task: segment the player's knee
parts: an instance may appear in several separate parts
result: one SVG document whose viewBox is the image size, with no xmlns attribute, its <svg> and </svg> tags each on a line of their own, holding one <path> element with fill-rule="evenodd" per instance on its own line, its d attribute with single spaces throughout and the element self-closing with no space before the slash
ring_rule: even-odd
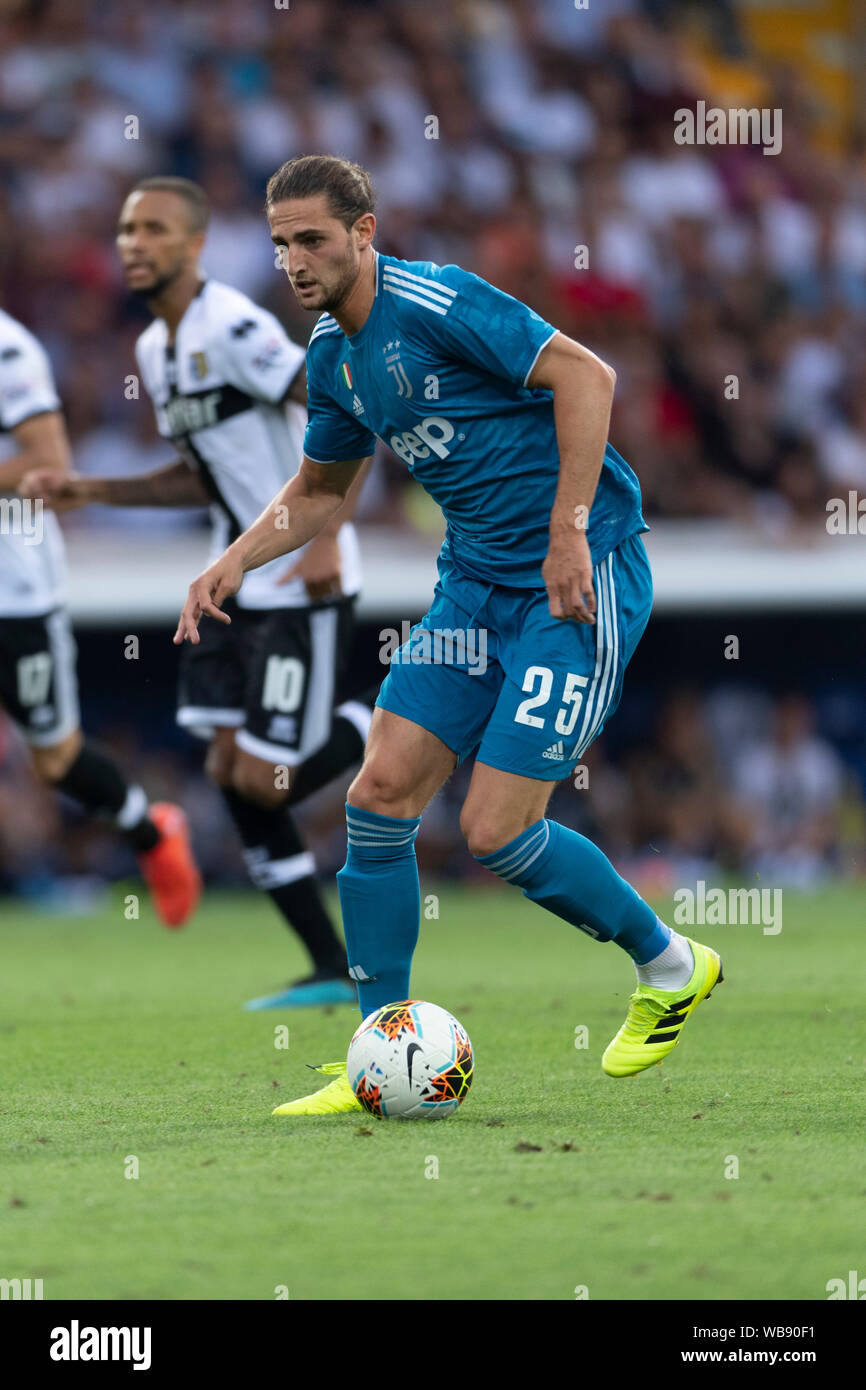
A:
<svg viewBox="0 0 866 1390">
<path fill-rule="evenodd" d="M 484 857 L 494 853 L 510 841 L 518 831 L 511 833 L 498 822 L 488 815 L 464 809 L 460 818 L 460 828 L 470 853 L 475 857 Z"/>
<path fill-rule="evenodd" d="M 209 745 L 205 761 L 205 772 L 209 779 L 216 785 L 222 788 L 232 787 L 234 778 L 234 766 L 237 754 L 234 738 L 234 731 L 230 729 L 220 729 Z"/>
<path fill-rule="evenodd" d="M 275 809 L 284 803 L 288 790 L 286 769 L 240 753 L 234 762 L 232 785 L 239 795 L 248 800 L 267 809 Z"/>
<path fill-rule="evenodd" d="M 64 778 L 80 752 L 83 740 L 80 730 L 77 729 L 58 744 L 47 747 L 31 747 L 32 764 L 37 775 L 45 783 L 57 783 Z"/>
<path fill-rule="evenodd" d="M 347 803 L 357 808 L 383 815 L 401 818 L 411 816 L 414 812 L 406 809 L 407 789 L 402 778 L 392 769 L 383 764 L 370 761 L 364 764 L 347 791 Z"/>
</svg>

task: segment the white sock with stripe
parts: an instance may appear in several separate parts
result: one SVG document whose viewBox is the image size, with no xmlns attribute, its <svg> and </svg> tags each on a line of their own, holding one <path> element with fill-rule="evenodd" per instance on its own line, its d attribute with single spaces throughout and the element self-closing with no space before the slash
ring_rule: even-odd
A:
<svg viewBox="0 0 866 1390">
<path fill-rule="evenodd" d="M 645 964 L 635 966 L 638 981 L 657 989 L 676 991 L 686 987 L 694 971 L 694 958 L 692 950 L 686 938 L 668 928 L 671 934 L 670 942 L 661 953 Z"/>
</svg>

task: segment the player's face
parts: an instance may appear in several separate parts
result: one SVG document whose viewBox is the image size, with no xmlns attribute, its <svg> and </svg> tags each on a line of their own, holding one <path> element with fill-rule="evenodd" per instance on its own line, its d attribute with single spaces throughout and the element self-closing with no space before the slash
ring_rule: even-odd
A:
<svg viewBox="0 0 866 1390">
<path fill-rule="evenodd" d="M 329 212 L 326 195 L 318 194 L 312 197 L 282 201 L 271 206 L 267 212 L 272 238 L 280 250 L 281 261 L 297 298 L 303 308 L 317 311 L 338 309 L 347 297 L 358 277 L 361 251 L 372 239 L 375 222 L 372 214 L 365 214 L 349 229 Z"/>
<path fill-rule="evenodd" d="M 193 232 L 190 226 L 188 209 L 183 199 L 168 191 L 148 190 L 133 192 L 125 201 L 119 218 L 116 242 L 128 288 L 135 294 L 149 299 L 157 297 L 184 272 L 195 267 L 203 242 L 203 234 Z"/>
</svg>

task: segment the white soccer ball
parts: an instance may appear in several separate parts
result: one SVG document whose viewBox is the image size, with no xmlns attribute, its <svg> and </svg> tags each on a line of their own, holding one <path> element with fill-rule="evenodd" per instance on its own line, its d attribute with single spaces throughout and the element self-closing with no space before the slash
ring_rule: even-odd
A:
<svg viewBox="0 0 866 1390">
<path fill-rule="evenodd" d="M 347 1058 L 347 1077 L 359 1101 L 368 1111 L 378 1116 L 439 1119 L 454 1113 L 467 1095 L 473 1076 L 473 1050 L 468 1034 L 456 1018 L 434 1003 L 408 999 L 383 1006 L 364 1019 L 350 1042 Z"/>
</svg>

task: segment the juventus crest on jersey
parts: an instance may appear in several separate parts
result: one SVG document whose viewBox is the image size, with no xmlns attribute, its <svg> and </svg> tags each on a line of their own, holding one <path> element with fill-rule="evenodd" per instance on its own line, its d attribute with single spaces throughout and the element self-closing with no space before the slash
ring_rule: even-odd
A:
<svg viewBox="0 0 866 1390">
<path fill-rule="evenodd" d="M 64 601 L 66 582 L 65 554 L 62 536 L 56 517 L 46 509 L 41 515 L 39 529 L 29 531 L 17 523 L 17 515 L 8 505 L 0 516 L 0 616 L 25 617 L 46 614 Z M 32 416 L 61 409 L 48 357 L 34 335 L 10 315 L 0 309 L 0 429 L 10 432 Z"/>
<path fill-rule="evenodd" d="M 154 404 L 159 431 L 199 473 L 212 499 L 213 559 L 259 516 L 300 466 L 307 410 L 283 398 L 304 362 L 304 350 L 290 340 L 277 319 L 234 288 L 208 279 L 185 311 L 171 345 L 165 320 L 156 319 L 137 341 L 136 351 L 141 377 Z M 299 549 L 247 574 L 237 600 L 243 607 L 261 609 L 304 606 L 310 602 L 303 582 L 297 578 L 282 586 L 277 583 L 302 553 Z M 340 530 L 343 594 L 355 594 L 360 586 L 359 551 L 353 526 L 346 524 Z"/>
</svg>

